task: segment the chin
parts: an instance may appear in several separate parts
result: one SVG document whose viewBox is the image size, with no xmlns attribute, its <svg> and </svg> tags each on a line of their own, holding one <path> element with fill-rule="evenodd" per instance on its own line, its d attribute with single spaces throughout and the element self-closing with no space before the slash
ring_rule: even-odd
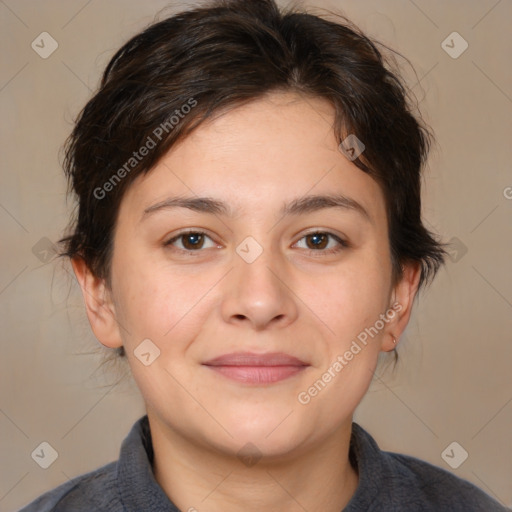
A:
<svg viewBox="0 0 512 512">
<path fill-rule="evenodd" d="M 247 407 L 232 414 L 225 416 L 225 426 L 232 436 L 235 443 L 242 446 L 247 443 L 252 443 L 265 452 L 278 454 L 287 452 L 294 446 L 303 442 L 312 433 L 307 431 L 308 426 L 298 415 L 292 407 L 266 407 Z"/>
</svg>

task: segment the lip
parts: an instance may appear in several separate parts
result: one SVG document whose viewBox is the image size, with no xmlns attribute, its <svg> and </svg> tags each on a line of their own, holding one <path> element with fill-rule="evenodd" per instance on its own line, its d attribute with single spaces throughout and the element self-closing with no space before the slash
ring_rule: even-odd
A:
<svg viewBox="0 0 512 512">
<path fill-rule="evenodd" d="M 272 353 L 259 354 L 244 352 L 238 352 L 219 356 L 204 363 L 204 365 L 226 377 L 236 381 L 251 384 L 268 384 L 278 382 L 291 377 L 299 373 L 310 365 L 305 362 L 288 354 L 276 352 Z"/>
<path fill-rule="evenodd" d="M 264 366 L 268 367 L 277 366 L 308 366 L 308 364 L 297 358 L 282 352 L 276 352 L 259 354 L 248 352 L 237 352 L 233 353 L 221 355 L 202 364 L 209 366 Z"/>
</svg>

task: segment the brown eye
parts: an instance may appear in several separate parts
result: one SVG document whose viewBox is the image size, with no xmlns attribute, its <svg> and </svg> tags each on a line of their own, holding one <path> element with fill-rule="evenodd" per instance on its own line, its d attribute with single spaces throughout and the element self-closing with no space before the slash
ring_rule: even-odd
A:
<svg viewBox="0 0 512 512">
<path fill-rule="evenodd" d="M 204 235 L 197 233 L 188 233 L 181 236 L 185 249 L 199 249 L 203 247 L 204 241 Z"/>
<path fill-rule="evenodd" d="M 211 240 L 209 236 L 202 232 L 196 231 L 190 231 L 183 233 L 179 234 L 171 239 L 164 244 L 167 246 L 174 246 L 179 250 L 191 252 L 198 251 L 201 249 L 206 248 L 205 243 L 207 239 Z M 215 246 L 212 240 L 212 243 L 209 247 Z M 175 244 L 181 243 L 181 247 Z"/>
<path fill-rule="evenodd" d="M 324 249 L 328 243 L 329 236 L 324 233 L 313 233 L 305 237 L 307 241 L 306 243 L 309 249 Z"/>
<path fill-rule="evenodd" d="M 307 241 L 305 249 L 311 252 L 328 253 L 336 252 L 348 247 L 348 243 L 332 233 L 324 232 L 311 232 L 296 243 L 298 244 L 303 240 Z"/>
</svg>

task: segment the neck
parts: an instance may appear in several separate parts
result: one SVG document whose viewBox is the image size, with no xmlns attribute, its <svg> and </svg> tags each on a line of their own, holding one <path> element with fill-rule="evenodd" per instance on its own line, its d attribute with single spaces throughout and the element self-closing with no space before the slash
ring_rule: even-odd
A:
<svg viewBox="0 0 512 512">
<path fill-rule="evenodd" d="M 226 512 L 239 511 L 242 503 L 244 512 L 265 510 L 271 512 L 315 510 L 326 512 L 340 512 L 349 502 L 357 487 L 358 481 L 357 471 L 349 463 L 349 446 L 351 431 L 351 419 L 329 437 L 297 454 L 291 454 L 270 458 L 264 456 L 255 463 L 250 460 L 245 466 L 238 457 L 198 445 L 194 440 L 185 438 L 162 424 L 148 413 L 154 451 L 153 470 L 157 481 L 172 502 L 181 510 L 189 512 L 205 510 L 212 512 Z"/>
</svg>

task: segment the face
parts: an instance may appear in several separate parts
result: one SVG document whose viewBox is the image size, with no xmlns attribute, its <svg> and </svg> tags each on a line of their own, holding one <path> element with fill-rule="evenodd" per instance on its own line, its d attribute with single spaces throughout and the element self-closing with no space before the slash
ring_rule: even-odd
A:
<svg viewBox="0 0 512 512">
<path fill-rule="evenodd" d="M 266 454 L 285 454 L 318 442 L 351 423 L 352 413 L 368 388 L 380 351 L 393 349 L 392 335 L 398 337 L 405 326 L 410 288 L 392 287 L 388 230 L 383 193 L 377 183 L 341 153 L 332 131 L 333 109 L 323 100 L 276 93 L 212 119 L 173 148 L 146 176 L 139 176 L 123 196 L 116 227 L 112 265 L 111 311 L 116 327 L 93 327 L 98 338 L 108 346 L 124 345 L 131 369 L 145 401 L 149 417 L 175 435 L 231 453 L 250 441 Z"/>
</svg>

